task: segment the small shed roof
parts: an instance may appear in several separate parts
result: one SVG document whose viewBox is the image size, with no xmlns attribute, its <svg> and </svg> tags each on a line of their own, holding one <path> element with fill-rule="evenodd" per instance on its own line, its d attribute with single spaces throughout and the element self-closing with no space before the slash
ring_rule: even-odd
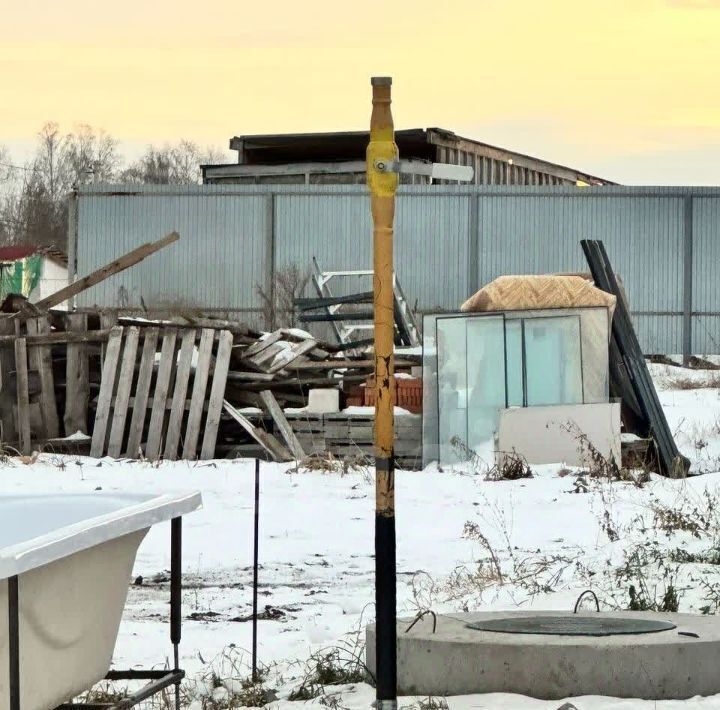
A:
<svg viewBox="0 0 720 710">
<path fill-rule="evenodd" d="M 17 261 L 17 260 L 26 258 L 36 253 L 40 249 L 36 246 L 26 245 L 13 245 L 11 246 L 0 247 L 0 261 L 7 262 Z"/>
<path fill-rule="evenodd" d="M 67 255 L 62 251 L 48 247 L 33 245 L 12 245 L 8 246 L 0 247 L 0 262 L 12 262 L 27 258 L 34 255 L 41 255 L 66 267 L 68 263 Z"/>
</svg>

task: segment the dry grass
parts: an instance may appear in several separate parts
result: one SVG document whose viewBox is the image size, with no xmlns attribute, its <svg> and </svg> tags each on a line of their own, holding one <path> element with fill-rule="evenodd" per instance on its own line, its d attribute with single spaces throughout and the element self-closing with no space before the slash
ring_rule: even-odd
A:
<svg viewBox="0 0 720 710">
<path fill-rule="evenodd" d="M 489 481 L 508 481 L 531 478 L 533 477 L 532 472 L 527 461 L 523 456 L 518 454 L 514 450 L 511 452 L 500 452 L 499 461 L 488 472 L 485 478 Z"/>
<path fill-rule="evenodd" d="M 374 465 L 371 459 L 359 450 L 358 454 L 354 456 L 340 458 L 335 456 L 330 452 L 321 452 L 313 453 L 300 460 L 292 467 L 287 470 L 287 473 L 297 473 L 314 472 L 333 473 L 343 475 L 353 472 L 360 472 L 368 476 L 371 467 Z"/>
<path fill-rule="evenodd" d="M 704 377 L 692 377 L 684 375 L 671 375 L 666 378 L 664 382 L 666 387 L 671 389 L 682 390 L 715 389 L 720 388 L 720 372 L 707 373 Z"/>
</svg>

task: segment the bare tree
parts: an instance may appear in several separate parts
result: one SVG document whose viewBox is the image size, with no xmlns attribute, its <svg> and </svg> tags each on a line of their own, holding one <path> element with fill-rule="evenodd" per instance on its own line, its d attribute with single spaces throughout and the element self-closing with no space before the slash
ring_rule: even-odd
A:
<svg viewBox="0 0 720 710">
<path fill-rule="evenodd" d="M 295 304 L 295 299 L 302 295 L 310 279 L 310 273 L 299 269 L 297 265 L 292 265 L 276 272 L 274 279 L 274 287 L 269 294 L 260 284 L 256 286 L 257 293 L 261 300 L 265 326 L 271 330 L 278 328 L 295 327 L 297 323 Z"/>
<path fill-rule="evenodd" d="M 195 142 L 184 140 L 159 147 L 150 145 L 140 158 L 121 171 L 117 140 L 101 130 L 96 130 L 85 124 L 78 125 L 73 132 L 64 133 L 56 122 L 47 122 L 39 132 L 35 155 L 23 166 L 13 166 L 8 151 L 0 145 L 0 243 L 27 243 L 66 249 L 68 195 L 76 186 L 91 182 L 109 182 L 119 180 L 125 182 L 159 184 L 195 184 L 201 181 L 200 164 L 222 162 L 222 154 L 211 148 L 201 149 Z"/>
<path fill-rule="evenodd" d="M 161 147 L 150 145 L 139 159 L 133 163 L 120 174 L 120 180 L 124 182 L 148 184 L 198 184 L 202 177 L 200 166 L 207 163 L 220 162 L 222 157 L 218 151 L 212 148 L 201 149 L 196 143 L 185 139 L 173 144 L 166 144 Z"/>
<path fill-rule="evenodd" d="M 14 241 L 55 247 L 65 249 L 67 234 L 67 205 L 68 195 L 74 187 L 90 180 L 112 180 L 119 163 L 116 140 L 102 131 L 97 131 L 86 125 L 79 125 L 75 132 L 63 134 L 57 123 L 49 122 L 44 125 L 39 133 L 35 154 L 29 163 L 18 169 L 21 177 L 15 181 L 3 200 L 2 211 L 4 223 L 13 225 Z"/>
</svg>

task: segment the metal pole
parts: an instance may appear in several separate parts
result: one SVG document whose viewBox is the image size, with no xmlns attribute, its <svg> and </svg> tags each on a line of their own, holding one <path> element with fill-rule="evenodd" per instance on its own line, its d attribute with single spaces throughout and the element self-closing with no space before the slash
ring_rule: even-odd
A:
<svg viewBox="0 0 720 710">
<path fill-rule="evenodd" d="M 399 152 L 394 140 L 394 128 L 391 110 L 391 77 L 375 77 L 371 79 L 373 97 L 369 144 L 367 150 L 367 174 L 374 227 L 374 348 L 375 370 L 375 451 L 376 473 L 375 562 L 376 588 L 376 652 L 377 710 L 393 710 L 397 707 L 396 610 L 396 556 L 394 482 L 394 429 L 392 396 L 394 389 L 394 315 L 393 230 Z"/>
<path fill-rule="evenodd" d="M 174 655 L 174 671 L 179 670 L 179 646 L 181 639 L 181 608 L 182 586 L 181 580 L 182 566 L 182 517 L 176 517 L 171 520 L 171 570 L 170 593 L 170 632 Z M 175 710 L 180 710 L 180 680 L 175 685 Z"/>
<path fill-rule="evenodd" d="M 20 710 L 20 677 L 19 654 L 19 585 L 17 576 L 13 576 L 7 579 L 8 599 L 8 619 L 9 683 L 9 710 Z"/>
<path fill-rule="evenodd" d="M 259 539 L 259 501 L 260 479 L 260 459 L 255 459 L 255 481 L 254 504 L 254 540 L 253 563 L 253 596 L 252 639 L 252 676 L 253 682 L 257 682 L 258 678 L 257 665 L 257 618 L 258 596 L 258 561 Z"/>
</svg>

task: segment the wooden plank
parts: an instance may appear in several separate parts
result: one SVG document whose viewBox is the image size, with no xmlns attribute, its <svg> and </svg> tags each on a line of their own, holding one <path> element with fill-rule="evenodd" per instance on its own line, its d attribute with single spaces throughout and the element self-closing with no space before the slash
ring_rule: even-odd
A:
<svg viewBox="0 0 720 710">
<path fill-rule="evenodd" d="M 247 359 L 251 358 L 277 342 L 282 338 L 282 331 L 278 329 L 263 339 L 256 341 L 256 343 L 248 347 L 243 354 L 243 358 Z"/>
<path fill-rule="evenodd" d="M 145 244 L 138 247 L 112 262 L 34 304 L 37 308 L 49 309 L 62 303 L 108 278 L 136 264 L 157 251 L 177 241 L 180 235 L 176 232 L 172 232 L 163 238 L 155 242 Z"/>
<path fill-rule="evenodd" d="M 108 447 L 108 455 L 115 458 L 119 457 L 122 451 L 130 392 L 133 382 L 139 336 L 139 329 L 134 326 L 126 328 L 120 372 L 116 396 L 114 401 L 113 416 Z"/>
<path fill-rule="evenodd" d="M 200 458 L 205 460 L 213 458 L 215 451 L 215 446 L 223 405 L 229 364 L 233 340 L 232 334 L 227 331 L 221 331 L 219 339 L 215 363 L 207 416 L 204 432 Z"/>
<path fill-rule="evenodd" d="M 183 459 L 195 459 L 197 448 L 210 368 L 215 331 L 211 329 L 202 329 L 195 372 L 187 426 L 184 443 L 183 454 Z"/>
<path fill-rule="evenodd" d="M 125 456 L 135 458 L 139 456 L 151 382 L 153 373 L 159 332 L 159 328 L 146 328 L 144 332 L 144 341 L 135 393 L 133 403 L 133 410 L 128 437 L 128 441 Z"/>
<path fill-rule="evenodd" d="M 30 348 L 32 367 L 38 371 L 41 385 L 41 391 L 39 400 L 46 439 L 57 438 L 59 434 L 59 421 L 55 391 L 52 355 L 51 348 L 47 345 L 34 345 Z M 35 331 L 39 334 L 46 335 L 50 334 L 51 328 L 48 317 L 33 319 Z"/>
<path fill-rule="evenodd" d="M 152 408 L 145 454 L 148 459 L 153 460 L 157 459 L 160 454 L 164 423 L 166 402 L 169 390 L 171 376 L 176 364 L 175 356 L 177 335 L 177 329 L 166 329 L 164 334 L 158 371 L 153 398 L 153 404 Z"/>
<path fill-rule="evenodd" d="M 267 370 L 267 363 L 273 360 L 275 356 L 287 349 L 282 345 L 277 343 L 272 345 L 250 358 L 244 358 L 244 362 L 265 371 Z"/>
<path fill-rule="evenodd" d="M 228 379 L 232 381 L 241 381 L 264 382 L 268 382 L 274 380 L 274 376 L 266 373 L 246 372 L 228 372 Z"/>
<path fill-rule="evenodd" d="M 28 335 L 26 337 L 26 344 L 28 347 L 32 345 L 40 345 L 44 346 L 80 343 L 101 342 L 106 341 L 110 332 L 110 328 L 105 329 L 95 330 L 89 331 L 85 330 L 76 332 L 64 331 L 51 332 Z M 13 345 L 16 337 L 15 335 L 2 335 L 0 338 L 0 346 L 5 345 Z M 69 314 L 66 318 L 72 316 L 77 317 L 81 316 L 86 318 L 86 314 Z"/>
<path fill-rule="evenodd" d="M 309 352 L 315 348 L 317 344 L 316 341 L 310 339 L 294 345 L 288 352 L 286 356 L 282 356 L 276 359 L 278 360 L 268 369 L 268 374 L 274 374 L 286 368 L 292 363 L 304 354 Z"/>
<path fill-rule="evenodd" d="M 172 400 L 172 405 L 167 430 L 164 454 L 164 458 L 168 460 L 176 460 L 180 439 L 183 418 L 192 363 L 192 359 L 197 331 L 193 329 L 183 331 Z"/>
<path fill-rule="evenodd" d="M 223 403 L 223 407 L 234 420 L 259 444 L 270 454 L 275 461 L 289 461 L 293 458 L 289 451 L 272 435 L 257 428 L 244 416 L 229 403 L 225 400 Z"/>
<path fill-rule="evenodd" d="M 109 337 L 102 369 L 100 392 L 98 398 L 91 445 L 90 456 L 99 457 L 104 455 L 107 429 L 117 373 L 117 367 L 121 344 L 123 331 L 122 327 L 113 327 Z"/>
<path fill-rule="evenodd" d="M 356 368 L 370 369 L 374 367 L 374 361 L 367 359 L 358 360 L 344 359 L 342 360 L 314 361 L 299 363 L 287 368 L 289 371 L 301 370 L 303 371 L 312 370 L 351 369 Z M 397 360 L 395 364 L 396 368 L 406 367 L 409 368 L 417 364 L 408 360 Z"/>
<path fill-rule="evenodd" d="M 16 397 L 17 401 L 17 424 L 19 439 L 19 449 L 22 454 L 29 455 L 31 450 L 30 407 L 28 385 L 28 368 L 27 351 L 25 338 L 19 337 L 15 342 Z"/>
<path fill-rule="evenodd" d="M 4 346 L 0 343 L 0 442 L 17 442 L 17 430 L 15 424 L 15 416 L 14 411 L 17 398 L 17 392 L 10 378 L 10 374 L 15 368 L 14 344 L 16 339 L 13 334 Z M 14 333 L 14 325 L 11 319 L 0 315 L 0 333 Z"/>
<path fill-rule="evenodd" d="M 305 458 L 305 453 L 293 430 L 273 394 L 270 390 L 265 390 L 259 394 L 263 406 L 273 419 L 290 451 L 296 459 L 301 459 Z"/>
<path fill-rule="evenodd" d="M 69 436 L 77 432 L 88 433 L 88 410 L 90 390 L 89 385 L 89 366 L 87 348 L 83 345 L 84 339 L 73 342 L 67 341 L 66 370 L 66 390 L 64 420 L 64 427 L 65 435 Z M 67 314 L 65 318 L 66 336 L 87 336 L 87 316 L 83 314 Z"/>
</svg>

